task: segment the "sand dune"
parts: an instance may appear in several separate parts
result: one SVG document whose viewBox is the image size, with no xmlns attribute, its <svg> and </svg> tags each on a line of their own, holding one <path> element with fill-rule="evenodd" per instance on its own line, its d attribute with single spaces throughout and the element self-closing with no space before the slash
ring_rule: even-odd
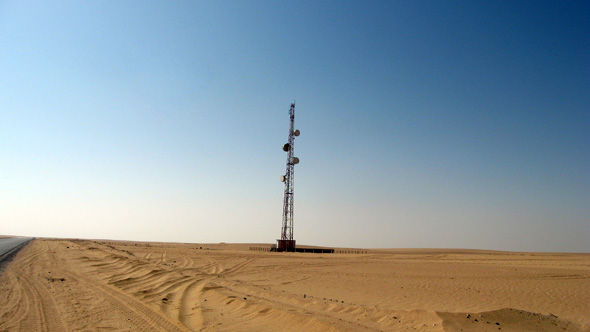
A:
<svg viewBox="0 0 590 332">
<path fill-rule="evenodd" d="M 590 254 L 543 254 L 484 251 L 419 249 L 369 250 L 367 254 L 295 254 L 248 251 L 248 244 L 180 244 L 46 239 L 34 241 L 20 252 L 0 276 L 0 330 L 36 331 L 89 330 L 179 331 L 198 330 L 233 331 L 340 331 L 389 330 L 458 331 L 462 330 L 503 331 L 590 331 Z"/>
</svg>

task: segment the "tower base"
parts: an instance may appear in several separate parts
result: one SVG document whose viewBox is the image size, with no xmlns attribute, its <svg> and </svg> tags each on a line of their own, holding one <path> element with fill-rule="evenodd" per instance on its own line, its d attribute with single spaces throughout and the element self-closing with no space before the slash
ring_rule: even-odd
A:
<svg viewBox="0 0 590 332">
<path fill-rule="evenodd" d="M 277 240 L 277 251 L 280 252 L 286 251 L 289 252 L 294 252 L 295 250 L 296 244 L 295 246 L 296 242 L 295 240 Z"/>
</svg>

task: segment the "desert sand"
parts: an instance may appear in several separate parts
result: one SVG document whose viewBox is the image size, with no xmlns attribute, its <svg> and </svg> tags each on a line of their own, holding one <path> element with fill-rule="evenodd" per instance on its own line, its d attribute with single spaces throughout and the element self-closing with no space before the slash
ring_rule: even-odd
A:
<svg viewBox="0 0 590 332">
<path fill-rule="evenodd" d="M 180 244 L 77 240 L 36 239 L 18 253 L 11 262 L 5 263 L 0 278 L 0 331 L 74 331 L 78 330 L 175 331 L 203 330 L 218 331 L 415 331 L 590 331 L 590 254 L 524 253 L 466 250 L 429 250 L 425 249 L 369 250 L 362 254 L 271 253 L 247 250 L 252 244 Z"/>
</svg>

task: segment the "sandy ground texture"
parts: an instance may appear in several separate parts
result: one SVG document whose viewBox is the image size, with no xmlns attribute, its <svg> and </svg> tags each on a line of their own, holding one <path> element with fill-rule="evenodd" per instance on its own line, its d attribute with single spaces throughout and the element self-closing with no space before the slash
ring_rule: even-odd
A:
<svg viewBox="0 0 590 332">
<path fill-rule="evenodd" d="M 213 331 L 376 331 L 590 331 L 590 254 L 554 254 L 518 253 L 465 250 L 370 250 L 365 254 L 328 254 L 276 253 L 248 251 L 249 245 L 217 244 L 182 244 L 36 239 L 20 251 L 12 261 L 6 264 L 0 277 L 0 331 L 75 331 L 79 330 L 172 331 L 206 330 Z"/>
</svg>

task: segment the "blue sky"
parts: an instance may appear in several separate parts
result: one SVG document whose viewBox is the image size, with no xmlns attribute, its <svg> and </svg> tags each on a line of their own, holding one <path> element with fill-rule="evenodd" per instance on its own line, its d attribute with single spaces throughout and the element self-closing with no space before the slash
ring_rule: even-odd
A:
<svg viewBox="0 0 590 332">
<path fill-rule="evenodd" d="M 52 2 L 0 1 L 0 233 L 45 236 L 193 242 L 271 242 L 279 236 L 282 207 L 284 153 L 281 148 L 287 137 L 289 103 L 296 99 L 296 127 L 302 131 L 294 149 L 301 160 L 295 171 L 295 237 L 298 243 L 361 247 L 437 247 L 545 251 L 590 251 L 590 152 L 590 117 L 589 3 L 585 2 L 454 2 L 277 2 L 238 1 L 182 2 Z"/>
</svg>

